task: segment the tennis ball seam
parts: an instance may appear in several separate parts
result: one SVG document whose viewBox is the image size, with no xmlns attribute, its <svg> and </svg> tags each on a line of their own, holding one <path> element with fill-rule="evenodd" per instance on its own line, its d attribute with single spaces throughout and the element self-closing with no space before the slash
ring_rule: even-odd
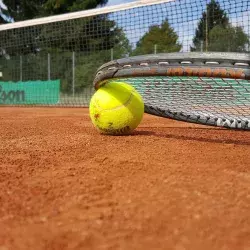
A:
<svg viewBox="0 0 250 250">
<path fill-rule="evenodd" d="M 98 102 L 96 102 L 96 104 L 100 110 L 100 112 L 110 111 L 113 110 L 120 109 L 120 108 L 128 106 L 134 96 L 134 94 L 132 94 L 136 91 L 131 91 L 129 98 L 126 100 L 126 102 L 120 105 L 113 108 L 106 108 L 104 109 L 98 105 Z"/>
</svg>

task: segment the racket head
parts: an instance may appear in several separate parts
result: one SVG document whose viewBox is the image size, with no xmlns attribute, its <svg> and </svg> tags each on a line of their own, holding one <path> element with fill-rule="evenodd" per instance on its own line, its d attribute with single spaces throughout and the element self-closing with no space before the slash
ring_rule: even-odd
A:
<svg viewBox="0 0 250 250">
<path fill-rule="evenodd" d="M 145 105 L 145 112 L 150 114 L 178 120 L 203 124 L 208 125 L 219 126 L 238 129 L 250 129 L 250 81 L 250 58 L 249 54 L 241 53 L 220 53 L 216 52 L 204 53 L 191 52 L 187 53 L 174 53 L 138 56 L 120 59 L 109 62 L 101 66 L 97 71 L 94 81 L 94 87 L 97 89 L 108 81 L 124 81 L 134 86 L 144 99 Z"/>
</svg>

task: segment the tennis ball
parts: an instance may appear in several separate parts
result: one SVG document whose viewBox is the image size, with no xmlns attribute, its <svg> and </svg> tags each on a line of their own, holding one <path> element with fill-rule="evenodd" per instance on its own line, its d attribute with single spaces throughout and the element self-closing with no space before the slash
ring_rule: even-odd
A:
<svg viewBox="0 0 250 250">
<path fill-rule="evenodd" d="M 126 83 L 122 82 L 115 82 L 111 81 L 113 82 L 108 82 L 99 88 L 92 97 L 90 103 L 89 111 L 92 122 L 99 132 L 103 134 L 118 135 L 128 134 L 136 128 L 142 120 L 144 112 L 144 105 L 143 100 L 139 93 L 130 85 Z"/>
</svg>

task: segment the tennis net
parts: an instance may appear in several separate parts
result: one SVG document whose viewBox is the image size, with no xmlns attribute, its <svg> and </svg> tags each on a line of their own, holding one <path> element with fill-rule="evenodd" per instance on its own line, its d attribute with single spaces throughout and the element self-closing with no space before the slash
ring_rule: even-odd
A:
<svg viewBox="0 0 250 250">
<path fill-rule="evenodd" d="M 2 75 L 1 82 L 22 83 L 27 81 L 36 88 L 36 82 L 60 80 L 57 96 L 55 104 L 48 101 L 48 105 L 61 105 L 80 106 L 87 105 L 94 90 L 92 86 L 94 75 L 98 67 L 111 60 L 136 55 L 176 52 L 202 51 L 239 52 L 250 53 L 250 0 L 184 0 L 150 1 L 142 0 L 131 3 L 60 15 L 7 24 L 0 25 L 0 62 Z M 11 100 L 6 100 L 8 96 L 7 90 L 4 90 L 5 83 L 0 89 L 0 104 L 11 104 Z M 40 95 L 46 95 L 47 89 L 41 90 Z M 19 102 L 15 101 L 15 105 Z"/>
</svg>

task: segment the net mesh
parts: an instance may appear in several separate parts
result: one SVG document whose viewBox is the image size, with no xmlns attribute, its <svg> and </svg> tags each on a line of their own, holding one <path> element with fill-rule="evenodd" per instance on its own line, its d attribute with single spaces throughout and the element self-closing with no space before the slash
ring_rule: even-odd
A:
<svg viewBox="0 0 250 250">
<path fill-rule="evenodd" d="M 250 0 L 176 0 L 174 1 L 155 1 L 149 4 L 150 1 L 141 2 L 90 11 L 86 11 L 64 15 L 4 25 L 0 25 L 0 61 L 2 76 L 1 81 L 6 82 L 10 81 L 15 82 L 60 80 L 59 99 L 56 105 L 66 105 L 79 106 L 88 105 L 90 98 L 94 91 L 92 84 L 95 72 L 99 66 L 111 60 L 131 56 L 138 55 L 174 52 L 205 51 L 249 52 L 250 48 L 249 36 L 250 32 Z M 1 88 L 0 97 L 0 103 L 4 103 L 2 96 L 5 89 Z M 41 95 L 46 95 L 46 92 L 41 91 Z"/>
</svg>

